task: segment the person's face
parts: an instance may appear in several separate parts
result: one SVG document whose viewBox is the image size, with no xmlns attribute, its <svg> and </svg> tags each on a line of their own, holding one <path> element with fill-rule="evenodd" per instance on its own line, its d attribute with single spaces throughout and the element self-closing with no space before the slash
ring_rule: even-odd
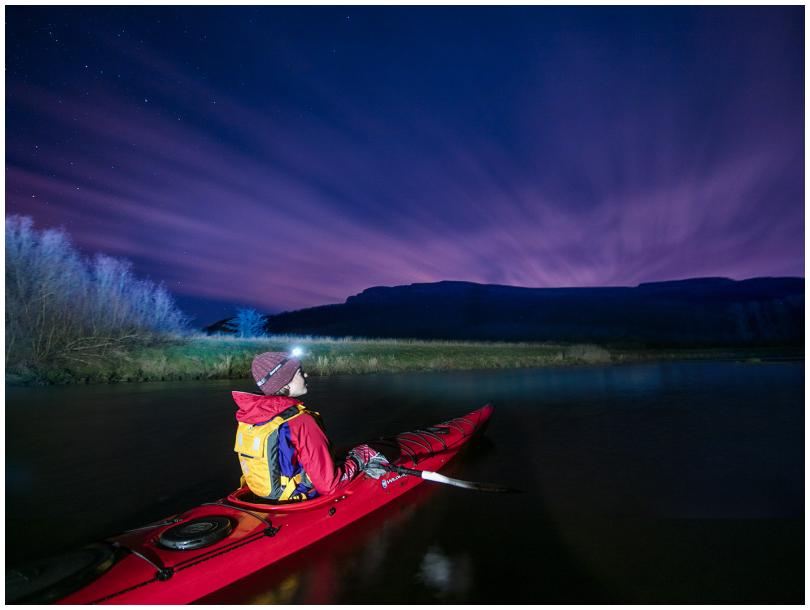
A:
<svg viewBox="0 0 810 610">
<path fill-rule="evenodd" d="M 307 393 L 306 380 L 307 374 L 305 373 L 299 368 L 296 372 L 293 378 L 288 385 L 290 389 L 289 396 L 292 397 L 296 397 L 301 396 Z"/>
</svg>

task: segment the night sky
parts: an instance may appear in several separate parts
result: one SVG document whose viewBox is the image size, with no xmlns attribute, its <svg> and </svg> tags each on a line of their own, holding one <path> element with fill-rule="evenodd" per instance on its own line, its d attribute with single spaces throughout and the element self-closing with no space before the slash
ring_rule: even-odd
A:
<svg viewBox="0 0 810 610">
<path fill-rule="evenodd" d="M 270 312 L 338 302 L 370 286 L 453 280 L 526 286 L 615 286 L 700 276 L 804 275 L 804 7 L 520 7 L 514 8 L 362 7 L 8 7 L 6 11 L 6 212 L 30 215 L 39 227 L 63 226 L 85 253 L 103 252 L 132 260 L 138 273 L 164 283 L 200 324 L 226 317 L 237 304 Z"/>
</svg>

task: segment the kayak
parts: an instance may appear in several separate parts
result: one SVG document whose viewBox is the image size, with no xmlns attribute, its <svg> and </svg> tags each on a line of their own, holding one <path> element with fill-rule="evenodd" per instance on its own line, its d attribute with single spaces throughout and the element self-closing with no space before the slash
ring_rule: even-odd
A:
<svg viewBox="0 0 810 610">
<path fill-rule="evenodd" d="M 308 546 L 395 500 L 421 483 L 423 478 L 402 473 L 389 471 L 378 479 L 361 474 L 336 494 L 297 502 L 272 504 L 255 496 L 245 485 L 216 502 L 204 503 L 187 511 L 59 557 L 6 573 L 6 603 L 35 603 L 52 602 L 68 604 L 106 603 L 121 604 L 178 604 L 189 603 L 211 594 Z M 431 426 L 372 441 L 367 444 L 383 453 L 393 465 L 406 469 L 437 471 L 458 453 L 487 423 L 493 411 L 492 405 L 488 404 L 469 414 Z"/>
</svg>

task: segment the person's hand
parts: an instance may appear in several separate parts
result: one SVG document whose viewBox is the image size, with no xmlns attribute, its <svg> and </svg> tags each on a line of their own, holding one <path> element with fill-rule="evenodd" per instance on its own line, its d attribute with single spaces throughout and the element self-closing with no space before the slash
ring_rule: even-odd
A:
<svg viewBox="0 0 810 610">
<path fill-rule="evenodd" d="M 350 450 L 349 455 L 352 458 L 357 462 L 359 468 L 363 469 L 368 465 L 371 460 L 381 454 L 366 444 L 365 444 L 354 447 Z"/>
<path fill-rule="evenodd" d="M 349 457 L 357 463 L 359 469 L 366 473 L 370 477 L 378 479 L 388 471 L 383 467 L 389 463 L 386 457 L 381 453 L 372 448 L 367 443 L 353 448 L 349 453 Z"/>
</svg>

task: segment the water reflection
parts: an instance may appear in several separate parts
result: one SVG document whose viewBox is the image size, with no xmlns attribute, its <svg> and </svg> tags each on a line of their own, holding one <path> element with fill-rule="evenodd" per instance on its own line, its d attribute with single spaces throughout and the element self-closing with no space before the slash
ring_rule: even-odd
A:
<svg viewBox="0 0 810 610">
<path fill-rule="evenodd" d="M 247 600 L 246 603 L 261 605 L 290 604 L 294 602 L 301 587 L 301 575 L 297 574 L 292 574 L 286 578 L 276 587 L 261 592 Z"/>
<path fill-rule="evenodd" d="M 434 545 L 428 548 L 421 562 L 417 578 L 436 591 L 437 597 L 443 600 L 463 594 L 470 589 L 472 574 L 472 560 L 466 555 L 450 557 L 439 547 Z"/>
</svg>

